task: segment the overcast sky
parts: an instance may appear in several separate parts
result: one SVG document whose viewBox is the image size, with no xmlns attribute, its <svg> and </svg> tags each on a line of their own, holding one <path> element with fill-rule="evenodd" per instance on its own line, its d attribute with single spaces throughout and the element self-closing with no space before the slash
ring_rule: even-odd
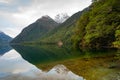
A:
<svg viewBox="0 0 120 80">
<path fill-rule="evenodd" d="M 87 7 L 91 4 L 91 0 L 0 0 L 0 31 L 2 31 L 11 36 L 12 37 L 14 37 L 20 33 L 23 28 L 24 28 L 35 21 L 39 18 L 44 15 L 48 15 L 53 18 L 56 17 L 54 16 L 60 13 L 66 13 L 70 16 L 75 13 L 82 10 Z"/>
</svg>

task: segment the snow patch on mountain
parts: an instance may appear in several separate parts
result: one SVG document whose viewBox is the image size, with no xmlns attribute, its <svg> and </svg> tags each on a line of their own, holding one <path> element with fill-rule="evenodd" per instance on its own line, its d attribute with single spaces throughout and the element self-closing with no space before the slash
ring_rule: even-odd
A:
<svg viewBox="0 0 120 80">
<path fill-rule="evenodd" d="M 67 13 L 59 13 L 61 14 L 57 14 L 54 19 L 57 23 L 62 23 L 66 21 L 69 17 Z"/>
</svg>

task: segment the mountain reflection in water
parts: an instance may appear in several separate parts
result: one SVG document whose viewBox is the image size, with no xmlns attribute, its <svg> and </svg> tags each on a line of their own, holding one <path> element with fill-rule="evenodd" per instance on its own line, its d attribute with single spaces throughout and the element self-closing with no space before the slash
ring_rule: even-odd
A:
<svg viewBox="0 0 120 80">
<path fill-rule="evenodd" d="M 38 64 L 47 63 L 51 62 L 60 61 L 67 59 L 74 58 L 75 56 L 75 58 L 80 56 L 83 54 L 79 52 L 81 51 L 77 51 L 73 52 L 74 51 L 70 49 L 72 48 L 66 47 L 61 47 L 53 45 L 44 45 L 40 46 L 34 45 L 36 46 L 13 46 L 14 49 L 21 54 L 22 57 L 26 60 L 35 65 Z"/>
<path fill-rule="evenodd" d="M 43 79 L 48 80 L 71 80 L 75 79 L 73 80 L 83 80 L 83 78 L 79 76 L 75 75 L 75 74 L 68 70 L 67 69 L 65 66 L 61 65 L 56 66 L 49 71 L 47 72 L 43 72 L 43 71 L 39 69 L 35 66 L 31 64 L 27 61 L 22 58 L 21 55 L 14 50 L 12 50 L 8 52 L 7 53 L 0 57 L 0 80 L 45 80 Z"/>
<path fill-rule="evenodd" d="M 43 70 L 44 71 L 51 71 L 51 69 L 55 66 L 59 64 L 61 64 L 65 66 L 71 71 L 80 76 L 82 76 L 87 80 L 101 80 L 105 79 L 106 80 L 110 80 L 111 77 L 106 79 L 107 76 L 110 75 L 114 75 L 111 73 L 115 72 L 116 73 L 120 71 L 115 69 L 117 68 L 110 69 L 111 67 L 116 65 L 114 57 L 118 52 L 116 49 L 111 49 L 93 50 L 89 50 L 85 49 L 79 50 L 74 50 L 68 45 L 60 47 L 55 45 L 30 45 L 28 46 L 13 46 L 14 49 L 26 60 L 34 65 L 38 68 Z M 66 72 L 66 69 L 59 69 L 61 70 L 65 70 Z M 56 71 L 59 70 L 58 68 Z"/>
<path fill-rule="evenodd" d="M 4 55 L 4 54 L 12 49 L 9 45 L 0 45 L 0 54 L 1 56 Z"/>
</svg>

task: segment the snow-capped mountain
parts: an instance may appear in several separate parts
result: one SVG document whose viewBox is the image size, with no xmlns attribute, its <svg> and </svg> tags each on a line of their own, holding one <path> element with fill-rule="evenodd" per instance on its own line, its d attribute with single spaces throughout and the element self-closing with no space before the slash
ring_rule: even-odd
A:
<svg viewBox="0 0 120 80">
<path fill-rule="evenodd" d="M 67 13 L 60 13 L 62 14 L 58 14 L 56 15 L 54 20 L 58 23 L 62 23 L 68 19 L 69 17 Z"/>
</svg>

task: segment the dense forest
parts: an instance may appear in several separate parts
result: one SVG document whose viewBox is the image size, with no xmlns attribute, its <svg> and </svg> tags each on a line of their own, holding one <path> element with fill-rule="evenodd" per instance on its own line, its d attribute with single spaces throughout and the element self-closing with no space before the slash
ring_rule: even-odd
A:
<svg viewBox="0 0 120 80">
<path fill-rule="evenodd" d="M 80 18 L 76 25 L 76 29 L 75 33 L 72 37 L 72 38 L 74 45 L 74 46 L 93 48 L 98 48 L 115 47 L 120 47 L 120 4 L 119 6 L 120 2 L 119 0 L 101 0 L 97 1 L 94 1 L 92 5 L 91 4 L 90 9 L 89 11 L 84 13 Z"/>
</svg>

